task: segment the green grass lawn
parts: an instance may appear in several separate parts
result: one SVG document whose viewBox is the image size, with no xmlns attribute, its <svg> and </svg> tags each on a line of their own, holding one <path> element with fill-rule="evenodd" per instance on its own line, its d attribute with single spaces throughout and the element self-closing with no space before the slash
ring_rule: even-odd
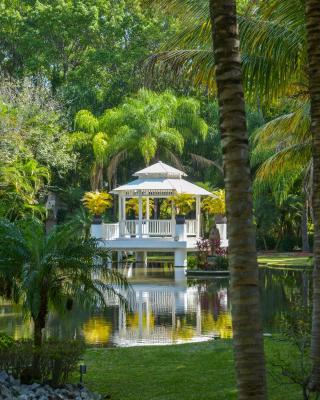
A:
<svg viewBox="0 0 320 400">
<path fill-rule="evenodd" d="M 312 267 L 313 263 L 312 257 L 305 255 L 300 255 L 297 253 L 276 253 L 274 254 L 269 254 L 259 255 L 258 260 L 259 264 L 264 265 L 275 267 Z"/>
<path fill-rule="evenodd" d="M 91 389 L 104 395 L 109 395 L 112 400 L 207 400 L 236 399 L 235 378 L 234 373 L 232 351 L 232 341 L 220 341 L 216 340 L 204 343 L 166 346 L 135 347 L 129 348 L 97 349 L 89 349 L 84 357 L 89 371 L 85 377 L 85 384 Z M 301 399 L 300 388 L 292 385 L 276 384 L 274 380 L 269 379 L 270 400 L 296 400 Z M 266 339 L 266 351 L 273 354 L 278 351 L 277 345 L 273 345 L 273 339 Z"/>
</svg>

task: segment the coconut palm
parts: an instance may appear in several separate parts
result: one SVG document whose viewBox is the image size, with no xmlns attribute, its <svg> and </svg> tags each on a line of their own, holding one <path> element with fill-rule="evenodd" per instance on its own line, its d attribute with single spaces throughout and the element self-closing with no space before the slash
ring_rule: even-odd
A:
<svg viewBox="0 0 320 400">
<path fill-rule="evenodd" d="M 236 0 L 210 0 L 209 6 L 213 45 L 216 68 L 215 74 L 220 115 L 220 126 L 225 182 L 227 219 L 229 224 L 229 259 L 231 278 L 231 296 L 236 370 L 239 399 L 246 399 L 250 398 L 267 399 L 263 342 L 258 277 L 257 259 L 255 239 L 256 234 L 253 221 L 253 212 L 251 182 L 249 163 L 249 150 L 242 78 L 236 8 Z"/>
<path fill-rule="evenodd" d="M 256 103 L 257 98 L 263 102 L 267 100 L 271 101 L 283 95 L 306 92 L 306 64 L 307 59 L 305 41 L 304 2 L 300 0 L 274 0 L 266 2 L 258 2 L 238 1 L 238 15 L 244 82 L 246 91 Z M 171 13 L 176 13 L 182 20 L 184 28 L 180 35 L 171 39 L 163 50 L 150 57 L 147 63 L 147 70 L 149 76 L 155 73 L 168 73 L 176 79 L 190 79 L 195 86 L 204 86 L 212 93 L 216 92 L 215 71 L 216 64 L 211 49 L 211 27 L 208 0 L 155 0 L 154 2 Z"/>
<path fill-rule="evenodd" d="M 319 22 L 320 12 L 320 3 L 316 0 L 306 0 L 306 18 L 309 77 L 309 86 L 311 105 L 311 124 L 312 140 L 313 162 L 313 204 L 314 226 L 314 260 L 313 283 L 313 307 L 311 352 L 313 363 L 313 367 L 310 382 L 310 388 L 315 391 L 320 392 L 320 71 L 319 67 L 320 63 L 320 53 L 319 49 L 320 37 L 320 26 Z"/>
<path fill-rule="evenodd" d="M 106 306 L 106 295 L 117 295 L 114 284 L 121 288 L 127 288 L 126 280 L 118 273 L 107 267 L 108 252 L 99 246 L 95 240 L 82 238 L 72 224 L 56 227 L 46 234 L 43 224 L 36 220 L 23 220 L 13 223 L 1 218 L 0 223 L 1 244 L 0 249 L 0 294 L 16 303 L 22 303 L 27 315 L 31 317 L 34 324 L 34 346 L 41 346 L 43 333 L 49 311 L 53 310 L 63 313 L 71 309 L 74 303 L 95 306 Z"/>
<path fill-rule="evenodd" d="M 264 194 L 266 190 L 271 190 L 276 201 L 280 206 L 295 188 L 299 184 L 301 188 L 302 196 L 304 200 L 303 212 L 301 214 L 301 228 L 303 251 L 309 251 L 307 226 L 309 210 L 312 211 L 312 203 L 311 199 L 312 187 L 312 183 L 311 179 L 312 173 L 312 147 L 310 125 L 310 109 L 309 102 L 304 102 L 300 100 L 295 101 L 294 111 L 290 113 L 284 114 L 266 124 L 257 130 L 252 137 L 253 150 L 251 156 L 251 164 L 256 169 L 255 182 L 255 192 L 257 196 Z"/>
</svg>

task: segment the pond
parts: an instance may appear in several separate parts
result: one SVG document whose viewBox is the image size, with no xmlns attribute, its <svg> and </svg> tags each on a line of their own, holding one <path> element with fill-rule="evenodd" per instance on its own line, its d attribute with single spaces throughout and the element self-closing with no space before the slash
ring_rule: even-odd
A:
<svg viewBox="0 0 320 400">
<path fill-rule="evenodd" d="M 45 333 L 46 337 L 73 338 L 83 337 L 87 344 L 106 347 L 168 344 L 209 340 L 214 337 L 231 338 L 232 336 L 228 278 L 186 279 L 175 277 L 174 268 L 167 263 L 153 263 L 145 267 L 130 265 L 123 268 L 123 272 L 127 277 L 135 293 L 135 301 L 130 304 L 131 309 L 126 311 L 124 307 L 113 299 L 109 301 L 108 309 L 104 311 L 75 308 L 63 316 L 50 314 Z M 296 303 L 308 306 L 311 300 L 311 273 L 307 271 L 260 269 L 263 323 L 265 333 L 277 332 L 282 317 Z M 2 301 L 0 305 L 0 331 L 4 331 L 16 338 L 28 337 L 32 336 L 32 324 L 22 316 L 21 308 Z"/>
</svg>

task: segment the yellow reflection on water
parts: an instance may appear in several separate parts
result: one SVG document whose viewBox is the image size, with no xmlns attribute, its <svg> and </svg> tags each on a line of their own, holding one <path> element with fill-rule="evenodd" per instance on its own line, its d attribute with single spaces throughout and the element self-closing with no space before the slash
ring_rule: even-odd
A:
<svg viewBox="0 0 320 400">
<path fill-rule="evenodd" d="M 82 329 L 85 340 L 87 344 L 105 344 L 108 342 L 111 332 L 111 324 L 102 317 L 92 317 L 84 324 Z"/>
<path fill-rule="evenodd" d="M 202 327 L 204 331 L 210 332 L 214 332 L 220 336 L 221 338 L 226 339 L 232 338 L 232 325 L 231 314 L 230 312 L 226 312 L 220 313 L 217 319 L 214 319 L 213 315 L 207 312 L 202 315 Z"/>
<path fill-rule="evenodd" d="M 185 318 L 180 319 L 179 317 L 176 322 L 176 326 L 173 330 L 172 333 L 172 337 L 174 342 L 180 340 L 190 340 L 194 337 L 196 332 L 195 331 L 193 327 L 187 324 L 187 322 Z"/>
<path fill-rule="evenodd" d="M 153 328 L 155 323 L 155 318 L 153 313 L 149 311 L 148 315 L 147 312 L 143 312 L 141 317 L 142 321 L 142 328 L 144 329 L 149 328 Z M 134 313 L 127 315 L 127 326 L 133 328 L 138 328 L 139 326 L 139 313 L 138 311 Z"/>
</svg>

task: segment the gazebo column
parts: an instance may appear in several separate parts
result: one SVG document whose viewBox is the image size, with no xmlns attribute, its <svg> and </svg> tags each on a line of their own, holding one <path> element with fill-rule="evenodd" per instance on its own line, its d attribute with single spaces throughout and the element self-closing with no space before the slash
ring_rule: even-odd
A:
<svg viewBox="0 0 320 400">
<path fill-rule="evenodd" d="M 145 219 L 146 217 L 145 233 L 148 237 L 149 234 L 149 227 L 150 223 L 149 225 L 150 213 L 150 206 L 149 197 L 146 197 L 146 212 Z"/>
<path fill-rule="evenodd" d="M 122 197 L 122 221 L 125 221 L 126 219 L 126 197 Z"/>
<path fill-rule="evenodd" d="M 119 195 L 118 200 L 118 214 L 119 230 L 119 237 L 123 236 L 122 235 L 122 222 L 123 218 L 122 211 L 122 205 L 123 199 L 121 195 Z"/>
<path fill-rule="evenodd" d="M 125 232 L 125 226 L 126 212 L 125 207 L 126 199 L 124 196 L 120 195 L 119 196 L 119 235 L 120 237 L 124 236 Z"/>
<path fill-rule="evenodd" d="M 171 208 L 171 227 L 172 237 L 175 237 L 176 235 L 175 217 L 175 208 L 172 203 Z"/>
<path fill-rule="evenodd" d="M 138 222 L 138 234 L 139 238 L 142 238 L 142 222 L 143 216 L 142 201 L 142 197 L 141 193 L 139 193 L 138 202 L 139 219 Z"/>
<path fill-rule="evenodd" d="M 150 218 L 150 208 L 149 208 L 150 206 L 149 197 L 146 197 L 146 220 L 149 220 Z"/>
<path fill-rule="evenodd" d="M 200 196 L 196 196 L 196 236 L 197 238 L 200 237 L 201 231 L 200 232 L 201 226 L 201 211 L 200 213 L 201 200 Z"/>
</svg>

